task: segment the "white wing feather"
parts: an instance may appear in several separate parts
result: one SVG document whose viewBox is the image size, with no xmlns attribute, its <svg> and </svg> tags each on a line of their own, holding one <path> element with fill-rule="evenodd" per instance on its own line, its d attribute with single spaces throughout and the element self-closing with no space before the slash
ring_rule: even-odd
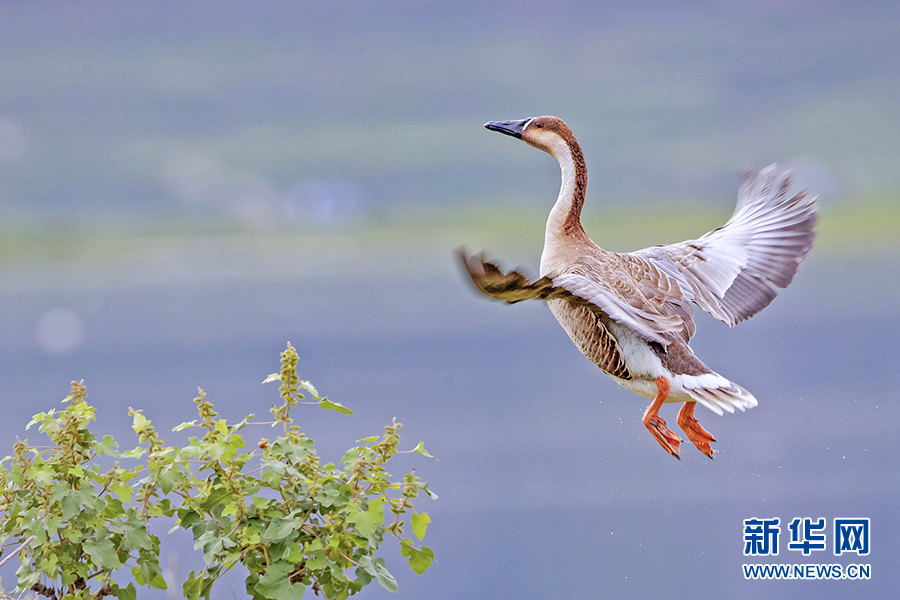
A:
<svg viewBox="0 0 900 600">
<path fill-rule="evenodd" d="M 783 288 L 790 284 L 800 264 L 812 246 L 817 205 L 816 198 L 807 198 L 804 190 L 789 198 L 788 193 L 792 180 L 791 173 L 785 173 L 777 187 L 778 170 L 774 163 L 755 176 L 750 171 L 746 172 L 735 211 L 726 224 L 697 239 L 664 246 L 656 246 L 632 253 L 650 261 L 679 282 L 695 303 L 718 319 L 732 326 L 752 316 L 767 306 L 777 295 L 777 288 Z"/>
</svg>

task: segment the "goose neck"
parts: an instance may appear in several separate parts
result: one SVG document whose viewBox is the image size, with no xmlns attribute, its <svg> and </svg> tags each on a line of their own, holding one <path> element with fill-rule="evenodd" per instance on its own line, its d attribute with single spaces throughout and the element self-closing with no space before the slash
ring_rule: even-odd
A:
<svg viewBox="0 0 900 600">
<path fill-rule="evenodd" d="M 581 214 L 584 202 L 587 182 L 587 171 L 582 151 L 575 138 L 567 141 L 564 147 L 553 153 L 559 162 L 561 170 L 561 185 L 558 197 L 552 209 L 547 222 L 545 242 L 566 238 L 572 236 L 580 237 L 585 235 L 581 222 Z"/>
</svg>

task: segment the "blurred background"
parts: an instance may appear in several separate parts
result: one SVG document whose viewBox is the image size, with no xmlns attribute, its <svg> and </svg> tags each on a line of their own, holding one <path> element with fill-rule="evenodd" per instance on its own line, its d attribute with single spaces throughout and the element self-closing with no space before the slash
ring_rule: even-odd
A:
<svg viewBox="0 0 900 600">
<path fill-rule="evenodd" d="M 896 569 L 900 540 L 896 511 L 900 495 L 896 334 L 900 285 L 900 8 L 896 2 L 635 2 L 367 1 L 98 3 L 46 1 L 0 3 L 0 445 L 8 455 L 17 436 L 39 443 L 39 433 L 23 428 L 34 413 L 59 408 L 72 380 L 84 379 L 99 416 L 96 430 L 133 445 L 128 407 L 142 408 L 161 432 L 192 418 L 198 385 L 229 420 L 268 413 L 278 388 L 260 385 L 289 340 L 301 352 L 301 375 L 356 416 L 306 409 L 296 417 L 329 462 L 397 416 L 410 449 L 421 439 L 439 462 L 405 454 L 394 469 L 413 468 L 441 498 L 416 504 L 433 518 L 425 542 L 438 560 L 423 576 L 412 574 L 396 547 L 385 544 L 387 563 L 401 585 L 395 596 L 372 583 L 363 598 L 805 598 L 890 597 L 900 590 Z M 718 438 L 714 462 L 685 446 L 681 463 L 666 455 L 640 423 L 645 400 L 618 387 L 583 358 L 542 304 L 507 306 L 477 297 L 458 271 L 451 251 L 462 245 L 537 274 L 544 221 L 560 185 L 556 161 L 526 145 L 482 129 L 484 121 L 544 115 L 565 118 L 583 146 L 591 175 L 583 224 L 598 244 L 621 252 L 691 238 L 725 222 L 733 207 L 742 167 L 778 162 L 822 200 L 819 239 L 792 286 L 758 317 L 732 330 L 702 313 L 693 347 L 706 364 L 752 391 L 761 404 L 747 413 L 719 417 L 698 409 L 699 421 Z M 744 518 L 872 518 L 870 556 L 788 552 L 785 526 L 779 557 L 743 557 Z M 744 563 L 872 564 L 869 581 L 745 581 L 740 566 Z M 189 570 L 203 567 L 187 535 L 164 536 L 163 561 L 174 590 L 140 597 L 173 599 Z M 216 584 L 213 597 L 245 598 L 241 572 Z M 7 590 L 15 587 L 12 562 L 0 572 Z"/>
</svg>

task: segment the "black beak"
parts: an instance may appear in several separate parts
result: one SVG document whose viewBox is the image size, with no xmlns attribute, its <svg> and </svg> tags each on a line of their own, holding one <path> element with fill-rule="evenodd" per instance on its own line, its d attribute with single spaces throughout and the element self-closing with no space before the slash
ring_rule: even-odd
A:
<svg viewBox="0 0 900 600">
<path fill-rule="evenodd" d="M 531 119 L 530 118 L 521 120 L 488 122 L 484 125 L 487 129 L 505 134 L 517 138 L 521 138 L 522 132 Z"/>
</svg>

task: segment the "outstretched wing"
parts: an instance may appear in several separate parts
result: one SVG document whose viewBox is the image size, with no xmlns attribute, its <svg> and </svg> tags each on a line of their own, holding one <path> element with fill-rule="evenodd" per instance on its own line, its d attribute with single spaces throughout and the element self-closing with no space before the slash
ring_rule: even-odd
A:
<svg viewBox="0 0 900 600">
<path fill-rule="evenodd" d="M 457 254 L 476 287 L 484 294 L 511 304 L 530 299 L 546 300 L 565 299 L 571 303 L 589 308 L 592 312 L 601 313 L 632 330 L 643 339 L 668 346 L 674 337 L 681 337 L 686 342 L 693 332 L 690 306 L 683 302 L 680 287 L 653 286 L 642 290 L 632 285 L 629 290 L 617 289 L 604 281 L 599 281 L 591 276 L 591 269 L 574 269 L 555 277 L 545 277 L 533 282 L 517 271 L 505 272 L 479 255 L 470 255 L 462 248 Z M 672 283 L 670 277 L 642 259 L 618 255 L 623 264 L 642 267 L 657 275 L 660 281 L 666 284 Z M 643 292 L 652 292 L 652 300 L 648 301 Z"/>
<path fill-rule="evenodd" d="M 807 198 L 805 190 L 789 197 L 792 175 L 788 172 L 779 177 L 777 166 L 773 164 L 756 175 L 750 170 L 745 172 L 735 211 L 726 224 L 697 239 L 664 246 L 656 246 L 632 253 L 651 262 L 677 281 L 697 305 L 718 319 L 732 326 L 754 315 L 767 306 L 777 295 L 777 288 L 784 288 L 789 285 L 813 243 L 817 206 L 816 197 Z"/>
</svg>

